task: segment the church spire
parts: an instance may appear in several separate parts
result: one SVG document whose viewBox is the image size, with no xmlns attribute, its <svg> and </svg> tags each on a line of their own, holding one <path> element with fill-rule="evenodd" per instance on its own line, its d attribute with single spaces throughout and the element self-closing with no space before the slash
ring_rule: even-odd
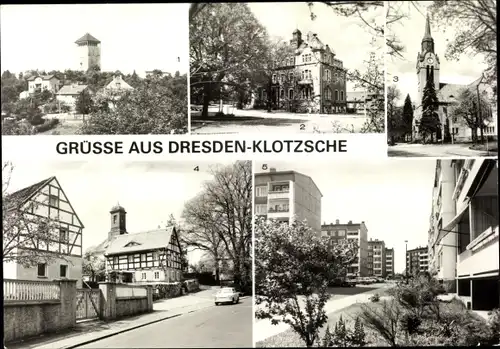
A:
<svg viewBox="0 0 500 349">
<path fill-rule="evenodd" d="M 424 39 L 432 39 L 430 27 L 430 23 L 429 16 L 427 13 L 426 19 L 426 23 L 425 30 Z"/>
<path fill-rule="evenodd" d="M 429 52 L 435 53 L 434 52 L 434 41 L 431 35 L 429 14 L 428 16 L 428 13 L 426 17 L 425 31 L 424 36 L 421 43 L 421 47 L 422 53 Z"/>
</svg>

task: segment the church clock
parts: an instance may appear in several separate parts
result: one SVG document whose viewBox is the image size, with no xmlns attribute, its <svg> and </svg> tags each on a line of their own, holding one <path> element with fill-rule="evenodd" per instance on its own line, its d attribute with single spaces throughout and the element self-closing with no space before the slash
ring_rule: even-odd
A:
<svg viewBox="0 0 500 349">
<path fill-rule="evenodd" d="M 433 64 L 434 62 L 433 58 L 431 57 L 430 56 L 427 60 L 428 65 L 429 64 Z"/>
</svg>

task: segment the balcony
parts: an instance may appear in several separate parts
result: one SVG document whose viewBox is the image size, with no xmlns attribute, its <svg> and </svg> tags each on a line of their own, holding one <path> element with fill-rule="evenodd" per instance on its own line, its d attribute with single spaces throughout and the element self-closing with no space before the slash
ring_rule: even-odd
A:
<svg viewBox="0 0 500 349">
<path fill-rule="evenodd" d="M 298 82 L 299 85 L 306 85 L 313 84 L 313 79 L 311 78 L 303 78 L 302 80 L 301 78 Z"/>
<path fill-rule="evenodd" d="M 273 219 L 280 218 L 289 217 L 290 215 L 290 211 L 288 207 L 269 207 L 268 210 L 268 215 L 267 213 L 268 218 L 275 218 Z"/>
<path fill-rule="evenodd" d="M 269 191 L 268 194 L 268 198 L 269 200 L 276 199 L 289 199 L 290 197 L 290 191 L 288 190 L 282 190 L 278 191 Z"/>
<path fill-rule="evenodd" d="M 480 274 L 484 277 L 488 276 L 488 271 L 495 271 L 499 269 L 499 261 L 498 257 L 499 245 L 499 226 L 494 227 L 490 227 L 487 229 L 475 239 L 467 246 L 465 251 L 458 256 L 457 261 L 457 272 L 458 276 Z M 499 275 L 497 271 L 495 275 Z"/>
</svg>

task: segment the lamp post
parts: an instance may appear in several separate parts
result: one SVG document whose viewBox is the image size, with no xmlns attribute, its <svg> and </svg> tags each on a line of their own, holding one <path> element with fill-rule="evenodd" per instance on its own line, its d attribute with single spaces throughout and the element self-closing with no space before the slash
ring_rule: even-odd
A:
<svg viewBox="0 0 500 349">
<path fill-rule="evenodd" d="M 408 269 L 411 261 L 410 260 L 408 257 L 407 252 L 407 246 L 408 240 L 405 240 L 405 260 L 406 264 L 405 273 L 406 284 L 408 281 Z"/>
</svg>

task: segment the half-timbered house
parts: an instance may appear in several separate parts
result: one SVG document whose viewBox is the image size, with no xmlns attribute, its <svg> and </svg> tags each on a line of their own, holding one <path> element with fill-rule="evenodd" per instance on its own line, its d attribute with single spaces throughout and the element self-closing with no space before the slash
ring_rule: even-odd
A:
<svg viewBox="0 0 500 349">
<path fill-rule="evenodd" d="M 56 177 L 54 176 L 12 193 L 8 195 L 9 204 L 6 215 L 21 215 L 34 222 L 50 222 L 51 238 L 46 240 L 33 238 L 25 239 L 23 243 L 16 246 L 14 253 L 24 252 L 29 253 L 38 252 L 37 255 L 42 256 L 36 266 L 26 267 L 15 261 L 3 262 L 3 278 L 29 280 L 48 280 L 65 278 L 78 280 L 77 286 L 81 288 L 82 268 L 82 231 L 84 227 Z M 43 256 L 50 256 L 45 263 Z M 24 236 L 21 231 L 18 236 Z"/>
<path fill-rule="evenodd" d="M 156 283 L 181 281 L 182 277 L 181 246 L 175 226 L 136 233 L 129 233 L 126 228 L 126 210 L 119 205 L 115 205 L 110 211 L 111 227 L 107 239 L 92 249 L 92 254 L 103 254 L 106 260 L 106 273 L 111 281 L 134 283 Z"/>
</svg>

